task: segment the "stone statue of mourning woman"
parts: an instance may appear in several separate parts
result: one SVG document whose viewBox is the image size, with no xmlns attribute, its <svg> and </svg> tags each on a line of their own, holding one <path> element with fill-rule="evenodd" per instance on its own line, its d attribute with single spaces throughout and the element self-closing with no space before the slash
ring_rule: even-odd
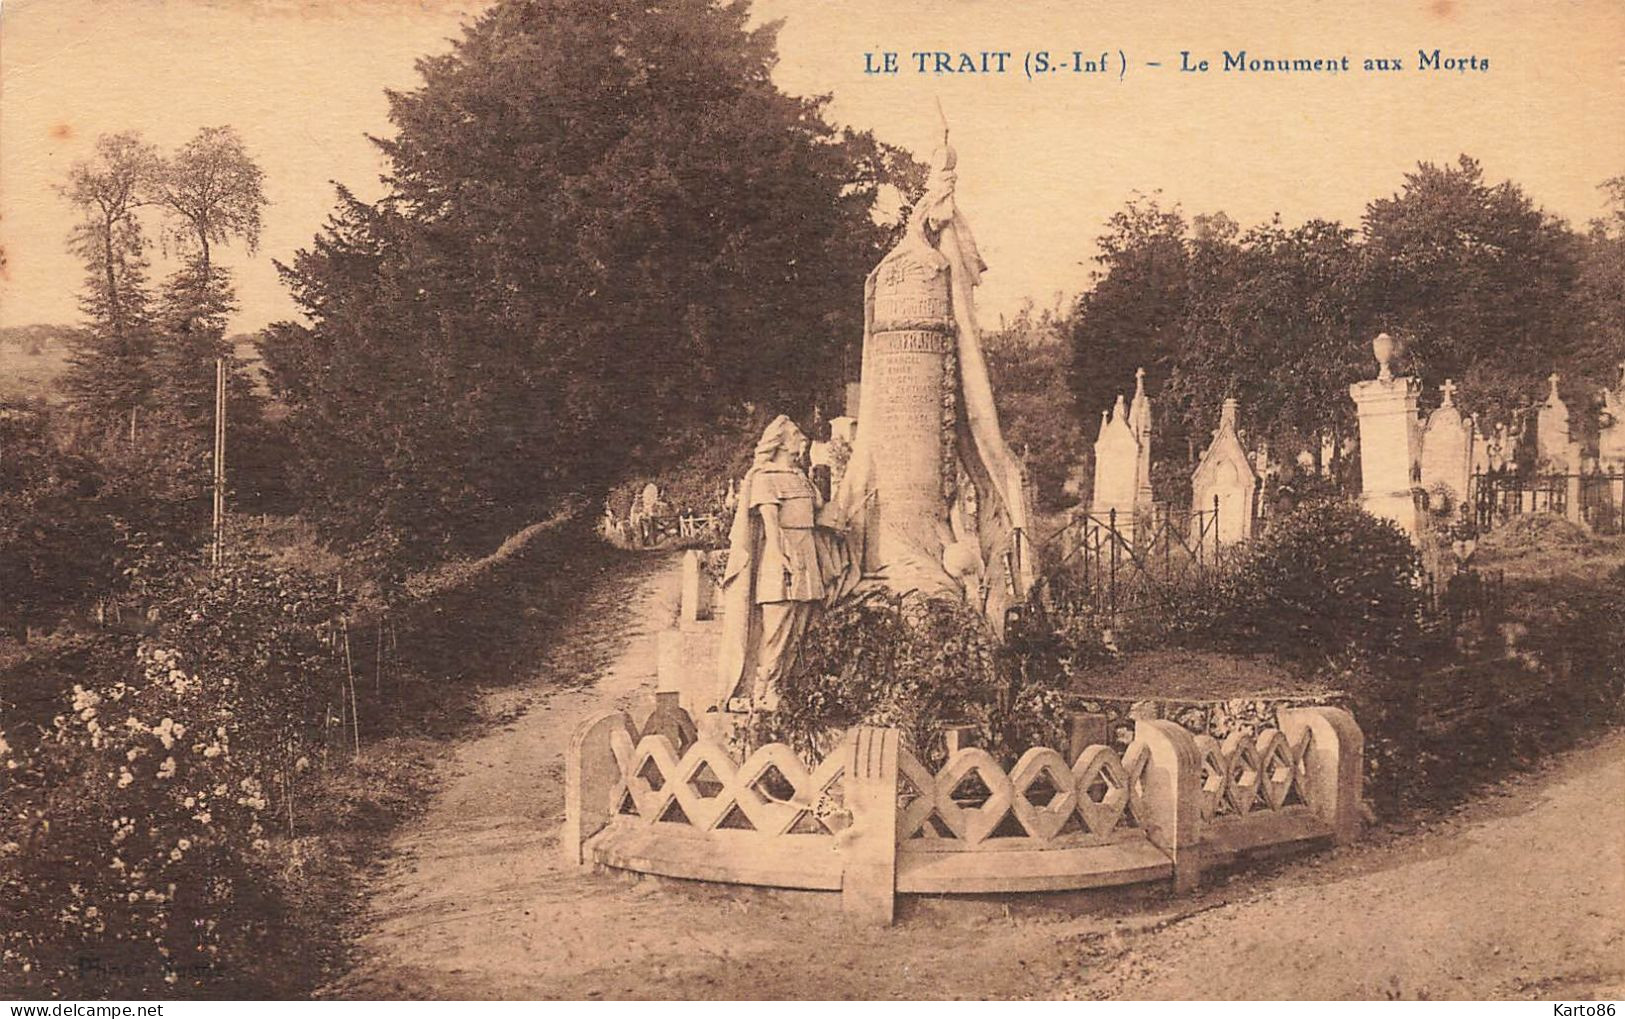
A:
<svg viewBox="0 0 1625 1019">
<path fill-rule="evenodd" d="M 789 418 L 781 415 L 768 425 L 754 451 L 753 464 L 739 488 L 729 540 L 729 556 L 722 583 L 724 626 L 719 664 L 720 702 L 728 711 L 770 711 L 776 709 L 780 682 L 794 665 L 801 641 L 814 614 L 849 590 L 855 576 L 848 563 L 840 536 L 820 523 L 827 508 L 820 492 L 800 466 L 809 440 Z"/>
</svg>

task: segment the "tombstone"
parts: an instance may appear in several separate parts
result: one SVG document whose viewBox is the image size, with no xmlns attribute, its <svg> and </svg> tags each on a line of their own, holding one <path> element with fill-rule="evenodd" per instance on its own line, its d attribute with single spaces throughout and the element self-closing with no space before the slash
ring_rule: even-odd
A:
<svg viewBox="0 0 1625 1019">
<path fill-rule="evenodd" d="M 1269 445 L 1267 441 L 1261 440 L 1258 445 L 1256 450 L 1250 458 L 1256 475 L 1262 480 L 1272 477 L 1278 469 L 1271 458 Z"/>
<path fill-rule="evenodd" d="M 1603 389 L 1604 404 L 1599 422 L 1599 440 L 1598 461 L 1603 472 L 1611 474 L 1625 472 L 1625 361 L 1619 364 L 1621 375 L 1616 389 Z"/>
<path fill-rule="evenodd" d="M 829 482 L 832 492 L 839 487 L 844 477 L 851 455 L 856 436 L 857 421 L 854 417 L 843 416 L 830 419 L 831 435 L 828 455 L 829 465 Z"/>
<path fill-rule="evenodd" d="M 1448 378 L 1441 387 L 1442 404 L 1429 415 L 1422 435 L 1421 486 L 1431 494 L 1440 489 L 1448 492 L 1452 512 L 1457 512 L 1466 500 L 1472 465 L 1474 436 L 1471 424 L 1463 419 L 1452 398 L 1457 386 Z"/>
<path fill-rule="evenodd" d="M 1119 395 L 1112 411 L 1103 413 L 1100 431 L 1094 446 L 1095 458 L 1093 493 L 1090 512 L 1102 525 L 1112 520 L 1115 512 L 1115 528 L 1125 540 L 1132 540 L 1135 527 L 1135 511 L 1140 489 L 1138 470 L 1140 462 L 1140 445 L 1130 427 L 1124 400 Z"/>
<path fill-rule="evenodd" d="M 1616 388 L 1603 390 L 1604 404 L 1599 418 L 1598 469 L 1610 477 L 1605 486 L 1607 513 L 1610 518 L 1620 520 L 1621 527 L 1625 527 L 1625 361 L 1620 364 L 1621 375 Z"/>
<path fill-rule="evenodd" d="M 1568 409 L 1558 394 L 1559 375 L 1555 372 L 1549 376 L 1550 391 L 1545 402 L 1539 409 L 1537 416 L 1537 470 L 1543 473 L 1566 473 L 1579 465 L 1570 463 L 1570 426 Z"/>
<path fill-rule="evenodd" d="M 684 552 L 681 565 L 680 624 L 691 624 L 713 618 L 712 608 L 714 593 L 714 584 L 705 567 L 705 553 L 694 548 Z"/>
<path fill-rule="evenodd" d="M 1074 463 L 1067 471 L 1062 487 L 1062 493 L 1074 501 L 1080 501 L 1084 493 L 1084 488 L 1088 481 L 1088 471 L 1083 463 Z"/>
<path fill-rule="evenodd" d="M 1103 413 L 1101 427 L 1094 446 L 1094 475 L 1089 513 L 1103 525 L 1110 521 L 1115 510 L 1116 529 L 1125 540 L 1132 541 L 1137 525 L 1152 518 L 1154 510 L 1150 473 L 1152 430 L 1151 402 L 1145 391 L 1145 369 L 1136 370 L 1136 392 L 1128 404 L 1120 394 L 1111 411 Z"/>
<path fill-rule="evenodd" d="M 808 466 L 815 469 L 821 467 L 828 469 L 831 463 L 831 442 L 823 440 L 812 440 L 808 446 Z"/>
<path fill-rule="evenodd" d="M 1504 421 L 1497 428 L 1489 450 L 1491 468 L 1498 471 L 1515 470 L 1518 444 L 1517 436 L 1512 433 Z"/>
<path fill-rule="evenodd" d="M 1137 519 L 1149 517 L 1152 513 L 1153 495 L 1151 475 L 1152 414 L 1150 401 L 1145 389 L 1146 370 L 1141 367 L 1136 370 L 1136 389 L 1134 397 L 1130 405 L 1128 423 L 1138 445 L 1136 464 L 1137 485 L 1134 506 L 1134 514 Z"/>
<path fill-rule="evenodd" d="M 1362 485 L 1362 506 L 1373 515 L 1393 521 L 1415 541 L 1422 532 L 1412 488 L 1416 451 L 1420 448 L 1417 406 L 1421 387 L 1415 378 L 1393 376 L 1389 366 L 1395 343 L 1386 332 L 1373 340 L 1373 352 L 1379 364 L 1378 378 L 1352 384 L 1348 391 L 1356 406 L 1360 432 L 1360 458 Z"/>
<path fill-rule="evenodd" d="M 1217 506 L 1216 528 L 1208 532 L 1216 544 L 1229 544 L 1245 540 L 1251 536 L 1260 480 L 1241 443 L 1236 429 L 1237 403 L 1236 399 L 1226 399 L 1223 403 L 1219 425 L 1192 476 L 1192 501 L 1193 533 L 1201 533 L 1200 514 L 1212 514 Z"/>
</svg>

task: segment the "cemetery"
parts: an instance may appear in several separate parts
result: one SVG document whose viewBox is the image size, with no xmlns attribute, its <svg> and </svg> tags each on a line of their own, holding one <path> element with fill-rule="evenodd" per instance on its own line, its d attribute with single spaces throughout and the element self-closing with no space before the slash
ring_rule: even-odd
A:
<svg viewBox="0 0 1625 1019">
<path fill-rule="evenodd" d="M 720 485 L 732 526 L 684 553 L 676 624 L 658 631 L 658 688 L 638 707 L 597 712 L 579 724 L 567 755 L 567 819 L 559 847 L 569 865 L 732 884 L 837 891 L 847 914 L 886 925 L 899 895 L 1054 891 L 1158 881 L 1187 892 L 1207 869 L 1262 853 L 1353 842 L 1378 802 L 1427 777 L 1421 759 L 1450 756 L 1461 729 L 1417 724 L 1464 707 L 1423 710 L 1428 682 L 1352 690 L 1311 682 L 1289 692 L 1241 689 L 1215 675 L 1192 696 L 1170 697 L 1157 679 L 1125 692 L 1089 679 L 1089 664 L 1163 643 L 1201 650 L 1246 645 L 1245 585 L 1265 604 L 1313 565 L 1291 543 L 1320 543 L 1344 526 L 1351 554 L 1393 586 L 1370 627 L 1327 635 L 1326 641 L 1401 659 L 1417 647 L 1434 679 L 1451 640 L 1481 643 L 1505 618 L 1504 591 L 1474 570 L 1473 551 L 1497 527 L 1524 514 L 1557 515 L 1580 529 L 1618 533 L 1625 496 L 1617 420 L 1603 421 L 1598 456 L 1582 456 L 1554 375 L 1535 423 L 1535 471 L 1516 472 L 1521 431 L 1484 434 L 1445 378 L 1433 410 L 1422 413 L 1423 380 L 1394 372 L 1400 345 L 1386 333 L 1371 341 L 1375 376 L 1349 385 L 1359 436 L 1346 448 L 1330 441 L 1323 460 L 1358 451 L 1359 495 L 1343 507 L 1313 504 L 1272 520 L 1264 485 L 1278 470 L 1265 446 L 1248 448 L 1238 399 L 1223 397 L 1217 425 L 1191 473 L 1188 506 L 1154 498 L 1155 430 L 1146 369 L 1099 419 L 1088 500 L 1045 524 L 1036 520 L 1024 463 L 1006 446 L 982 358 L 972 292 L 985 266 L 954 198 L 956 156 L 945 135 L 904 238 L 873 270 L 866 285 L 862 381 L 816 443 L 782 415 L 765 428 L 747 472 Z M 1511 637 L 1484 654 L 1465 653 L 1443 672 L 1465 673 L 1498 713 L 1491 673 L 1520 655 Z M 908 691 L 890 702 L 874 693 L 891 680 Z M 654 516 L 653 482 L 632 511 Z M 1371 747 L 1359 721 L 1369 711 L 1378 736 Z M 1316 606 L 1323 621 L 1342 609 Z"/>
</svg>

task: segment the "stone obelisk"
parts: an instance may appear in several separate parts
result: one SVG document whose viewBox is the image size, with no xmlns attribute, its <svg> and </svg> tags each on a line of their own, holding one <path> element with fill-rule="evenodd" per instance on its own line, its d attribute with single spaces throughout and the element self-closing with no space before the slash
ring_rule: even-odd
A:
<svg viewBox="0 0 1625 1019">
<path fill-rule="evenodd" d="M 904 237 L 867 279 L 860 410 L 851 461 L 832 502 L 830 518 L 856 553 L 864 587 L 962 600 L 976 607 L 1002 633 L 1006 610 L 1025 596 L 1032 572 L 1031 550 L 1026 542 L 1028 507 L 1020 466 L 1003 439 L 982 353 L 972 294 L 985 267 L 954 197 L 956 156 L 944 132 L 944 143 L 933 155 L 926 192 L 913 208 Z"/>
<path fill-rule="evenodd" d="M 947 371 L 955 330 L 946 258 L 924 246 L 902 251 L 882 266 L 875 281 L 872 319 L 865 370 L 873 375 L 865 380 L 867 402 L 861 427 L 870 428 L 883 439 L 872 446 L 872 483 L 878 495 L 874 509 L 873 540 L 866 550 L 866 567 L 871 571 L 927 553 L 940 559 L 942 544 L 938 523 L 948 519 L 943 476 L 945 442 L 950 438 L 952 421 L 943 421 L 945 386 L 954 381 Z"/>
</svg>

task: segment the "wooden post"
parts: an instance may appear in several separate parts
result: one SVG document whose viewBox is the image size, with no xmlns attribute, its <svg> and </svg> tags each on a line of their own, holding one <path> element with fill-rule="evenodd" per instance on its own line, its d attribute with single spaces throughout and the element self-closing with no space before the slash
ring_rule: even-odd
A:
<svg viewBox="0 0 1625 1019">
<path fill-rule="evenodd" d="M 342 630 L 343 650 L 349 689 L 354 755 L 359 760 L 360 749 L 359 744 L 359 713 L 354 670 L 347 619 L 341 622 Z"/>
<path fill-rule="evenodd" d="M 225 462 L 226 423 L 225 418 L 226 401 L 225 364 L 224 358 L 216 358 L 216 380 L 213 478 L 213 522 L 212 526 L 213 546 L 211 556 L 212 562 L 218 566 L 223 558 Z M 134 432 L 134 419 L 132 411 L 132 440 Z"/>
<path fill-rule="evenodd" d="M 1113 507 L 1109 512 L 1109 540 L 1111 544 L 1108 612 L 1115 615 L 1117 606 L 1116 597 L 1116 591 L 1117 569 L 1120 544 L 1117 529 L 1117 510 Z"/>
<path fill-rule="evenodd" d="M 898 760 L 899 746 L 897 730 L 889 728 L 860 727 L 849 745 L 845 787 L 848 806 L 853 815 L 852 827 L 843 833 L 842 858 L 842 907 L 847 914 L 868 923 L 890 925 L 894 918 L 896 886 Z"/>
</svg>

